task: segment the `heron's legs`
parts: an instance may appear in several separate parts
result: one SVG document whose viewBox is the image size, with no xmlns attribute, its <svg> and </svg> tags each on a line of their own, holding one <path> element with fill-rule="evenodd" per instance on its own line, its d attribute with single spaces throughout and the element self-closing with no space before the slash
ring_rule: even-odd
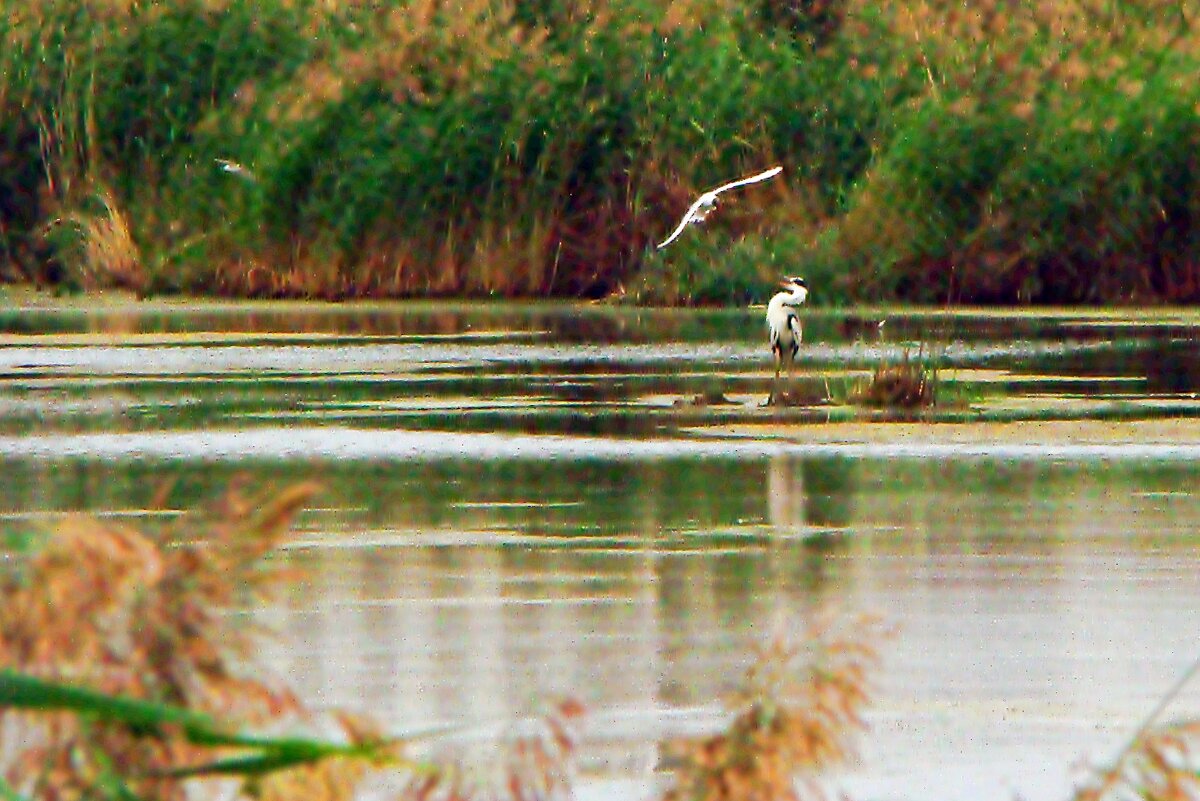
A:
<svg viewBox="0 0 1200 801">
<path fill-rule="evenodd" d="M 773 353 L 775 364 L 775 372 L 770 393 L 767 401 L 767 405 L 775 405 L 778 401 L 778 393 L 781 369 L 782 365 L 782 349 L 778 348 L 774 348 Z"/>
<path fill-rule="evenodd" d="M 791 352 L 775 351 L 776 366 L 775 377 L 771 395 L 768 400 L 768 405 L 785 402 L 789 392 L 796 393 L 795 354 Z M 827 401 L 833 399 L 827 376 L 823 372 L 822 377 Z M 779 390 L 780 376 L 782 371 L 786 371 L 786 381 L 785 388 L 781 394 Z M 800 395 L 793 395 L 794 398 Z"/>
<path fill-rule="evenodd" d="M 794 373 L 795 357 L 795 353 L 790 351 L 786 357 L 786 388 L 784 392 L 784 397 L 788 397 L 788 393 L 792 393 L 793 403 L 795 402 L 795 377 Z"/>
</svg>

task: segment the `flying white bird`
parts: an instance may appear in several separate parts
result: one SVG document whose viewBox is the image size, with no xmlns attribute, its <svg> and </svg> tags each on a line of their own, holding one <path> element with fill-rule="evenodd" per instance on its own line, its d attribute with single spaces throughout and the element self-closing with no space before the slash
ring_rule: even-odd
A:
<svg viewBox="0 0 1200 801">
<path fill-rule="evenodd" d="M 720 193 L 737 187 L 762 181 L 773 177 L 782 171 L 782 166 L 777 166 L 764 172 L 725 184 L 702 194 L 688 209 L 679 224 L 666 240 L 656 246 L 660 250 L 678 237 L 687 225 L 702 222 L 715 207 L 717 198 Z"/>
<path fill-rule="evenodd" d="M 807 299 L 808 290 L 804 279 L 799 277 L 789 277 L 780 282 L 783 290 L 774 295 L 768 304 L 766 317 L 769 329 L 770 343 L 775 362 L 775 375 L 768 404 L 774 403 L 779 396 L 777 392 L 781 370 L 785 365 L 790 379 L 795 357 L 800 347 L 802 332 L 798 315 L 795 307 L 803 303 Z"/>
<path fill-rule="evenodd" d="M 251 182 L 257 181 L 256 177 L 249 169 L 238 163 L 230 160 L 218 158 L 214 160 L 223 171 L 237 176 Z"/>
</svg>

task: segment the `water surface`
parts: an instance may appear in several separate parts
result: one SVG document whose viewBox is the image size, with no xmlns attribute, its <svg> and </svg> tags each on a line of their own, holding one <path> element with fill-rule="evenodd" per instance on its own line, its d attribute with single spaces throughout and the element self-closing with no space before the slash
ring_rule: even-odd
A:
<svg viewBox="0 0 1200 801">
<path fill-rule="evenodd" d="M 588 799 L 651 796 L 660 737 L 708 729 L 720 722 L 715 701 L 732 685 L 752 645 L 781 625 L 796 627 L 822 605 L 880 612 L 898 631 L 888 644 L 862 761 L 834 778 L 857 799 L 1065 799 L 1080 761 L 1111 755 L 1197 655 L 1200 571 L 1197 552 L 1200 366 L 1194 313 L 998 315 L 890 312 L 881 337 L 872 311 L 809 314 L 799 384 L 841 390 L 877 364 L 934 349 L 954 405 L 953 423 L 893 423 L 827 404 L 785 411 L 762 408 L 772 378 L 760 310 L 655 312 L 584 305 L 40 304 L 0 311 L 0 531 L 48 526 L 60 512 L 86 510 L 149 524 L 206 501 L 243 473 L 264 487 L 315 477 L 325 489 L 278 558 L 304 568 L 305 580 L 276 607 L 255 612 L 282 632 L 263 646 L 264 657 L 313 703 L 371 712 L 398 733 L 448 722 L 485 734 L 536 712 L 558 694 L 577 694 L 591 707 L 584 752 Z M 1200 688 L 1187 688 L 1169 715 L 1200 714 Z M 731 403 L 697 406 L 695 396 L 716 391 Z"/>
</svg>

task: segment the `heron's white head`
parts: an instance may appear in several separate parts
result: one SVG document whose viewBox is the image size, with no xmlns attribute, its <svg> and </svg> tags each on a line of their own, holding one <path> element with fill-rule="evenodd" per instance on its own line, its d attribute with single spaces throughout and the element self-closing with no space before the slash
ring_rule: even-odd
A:
<svg viewBox="0 0 1200 801">
<path fill-rule="evenodd" d="M 806 299 L 808 292 L 805 280 L 800 277 L 789 277 L 784 279 L 780 282 L 780 286 L 791 295 L 788 300 L 789 304 L 802 304 Z"/>
</svg>

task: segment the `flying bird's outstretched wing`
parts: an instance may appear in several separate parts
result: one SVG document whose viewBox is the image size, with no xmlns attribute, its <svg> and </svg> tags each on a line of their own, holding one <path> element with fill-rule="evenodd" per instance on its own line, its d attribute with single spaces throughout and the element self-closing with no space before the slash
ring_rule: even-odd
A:
<svg viewBox="0 0 1200 801">
<path fill-rule="evenodd" d="M 660 249 L 676 239 L 693 219 L 696 215 L 697 211 L 703 206 L 712 204 L 715 200 L 715 192 L 706 192 L 688 208 L 681 221 L 670 235 L 656 247 Z"/>
<path fill-rule="evenodd" d="M 661 249 L 676 239 L 690 222 L 702 220 L 704 215 L 715 205 L 717 195 L 727 190 L 741 186 L 765 180 L 774 176 L 782 171 L 782 166 L 777 166 L 764 172 L 722 185 L 714 189 L 705 192 L 689 207 L 679 224 L 674 230 L 664 241 L 657 245 L 657 249 Z M 702 214 L 697 213 L 704 209 Z"/>
<path fill-rule="evenodd" d="M 773 177 L 783 171 L 780 165 L 763 172 L 725 184 L 711 191 L 712 195 L 716 195 L 727 190 L 741 186 L 762 181 Z"/>
</svg>

